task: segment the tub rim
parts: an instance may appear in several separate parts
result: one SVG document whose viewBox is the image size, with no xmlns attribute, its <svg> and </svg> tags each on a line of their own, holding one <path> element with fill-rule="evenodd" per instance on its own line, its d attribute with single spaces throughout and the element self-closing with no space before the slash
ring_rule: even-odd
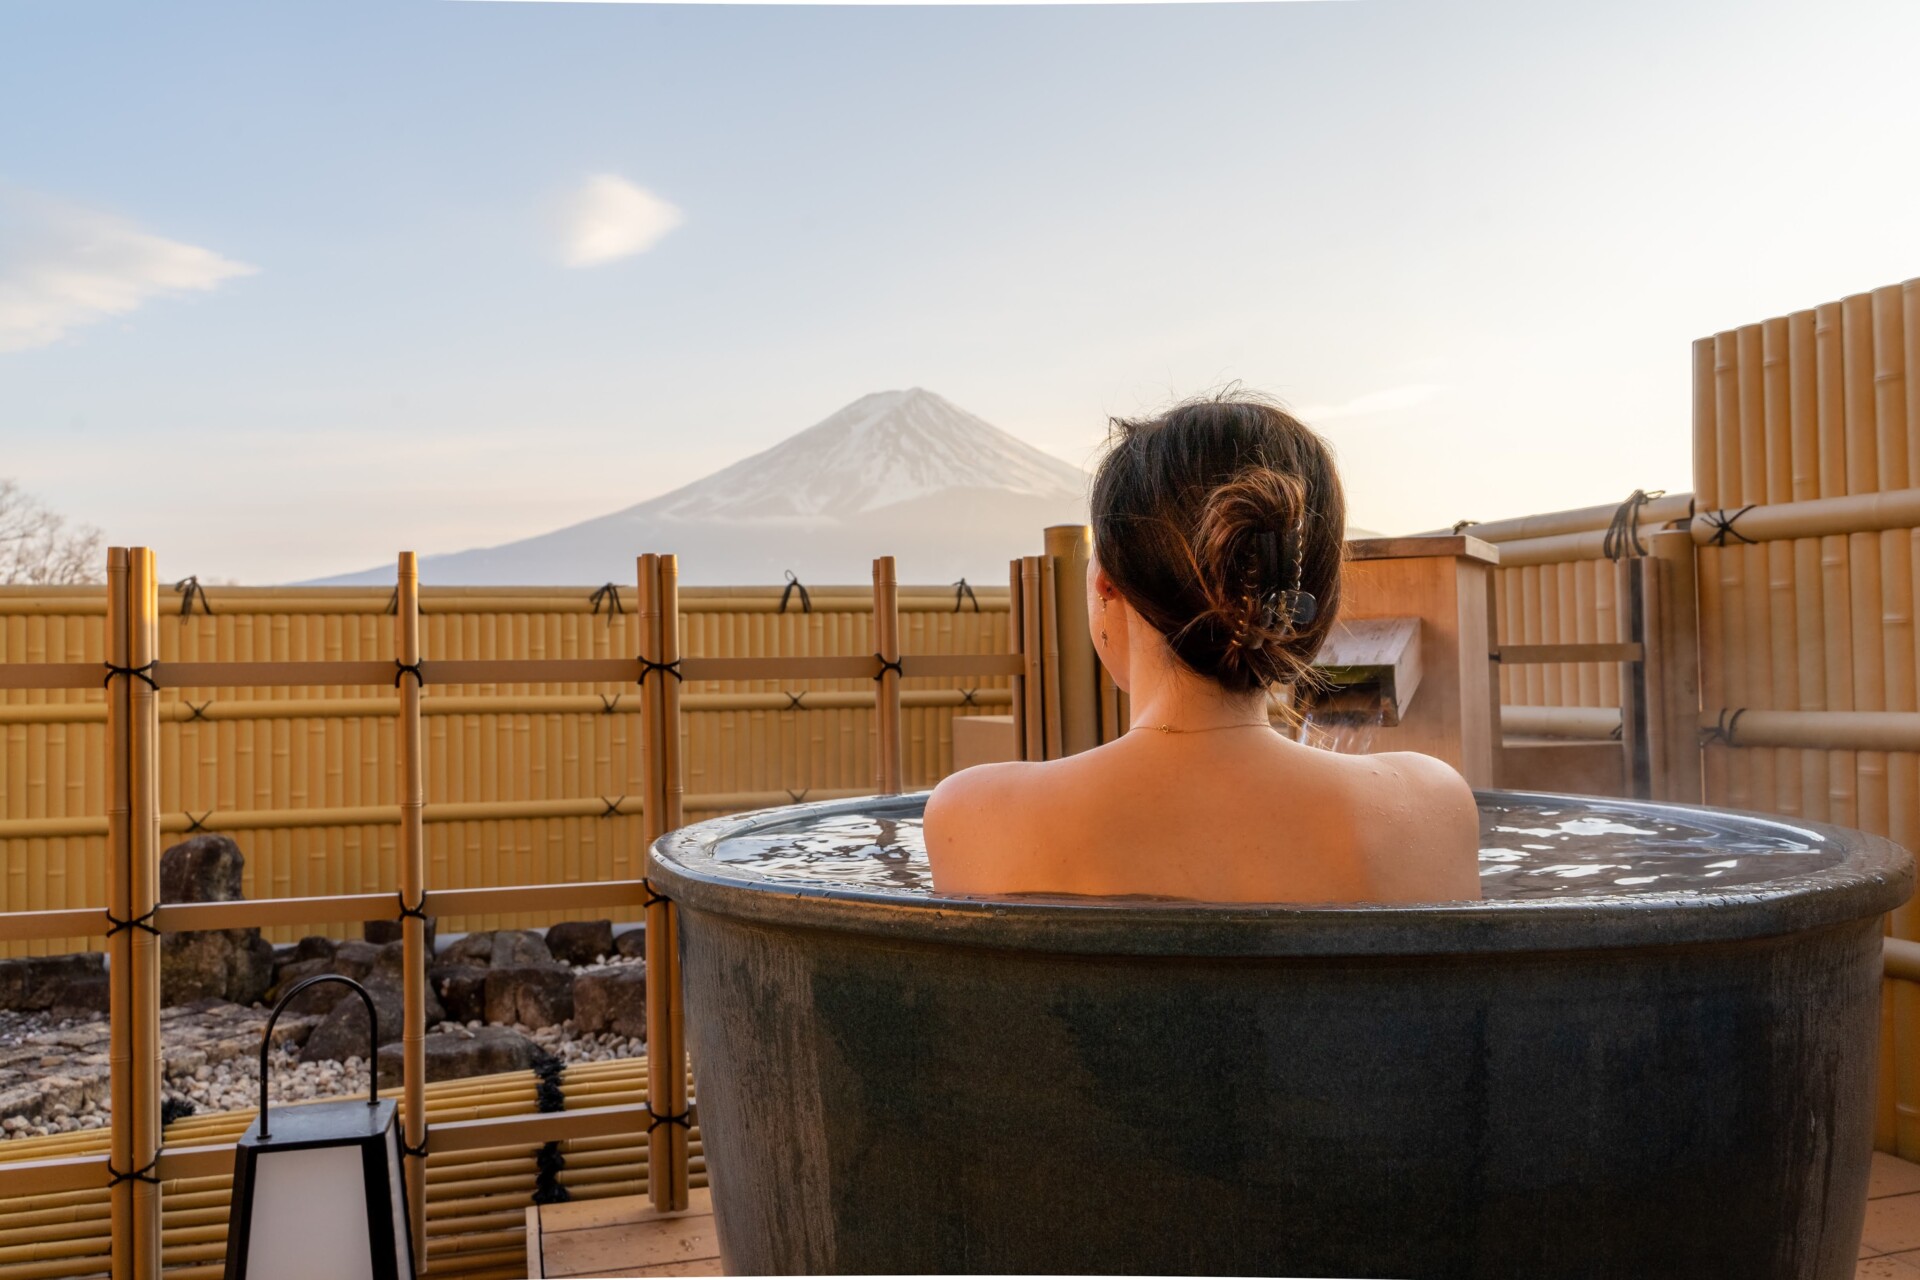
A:
<svg viewBox="0 0 1920 1280">
<path fill-rule="evenodd" d="M 1312 957 L 1498 954 L 1725 943 L 1805 932 L 1880 915 L 1908 900 L 1915 885 L 1912 855 L 1884 837 L 1850 828 L 1741 810 L 1618 798 L 1476 789 L 1476 801 L 1614 805 L 1645 815 L 1698 813 L 1811 833 L 1842 846 L 1839 864 L 1723 893 L 1660 892 L 1597 898 L 1458 901 L 1396 906 L 1206 903 L 1056 898 L 909 897 L 865 888 L 773 884 L 728 874 L 704 852 L 720 839 L 771 821 L 922 806 L 930 791 L 798 803 L 710 819 L 667 832 L 649 847 L 648 878 L 655 890 L 693 914 L 707 913 L 762 925 L 853 933 L 891 939 L 1061 954 L 1215 957 Z"/>
</svg>

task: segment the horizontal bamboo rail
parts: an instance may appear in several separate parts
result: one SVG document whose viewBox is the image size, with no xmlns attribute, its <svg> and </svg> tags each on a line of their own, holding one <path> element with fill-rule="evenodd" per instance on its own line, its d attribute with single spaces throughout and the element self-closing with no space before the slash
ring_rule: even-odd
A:
<svg viewBox="0 0 1920 1280">
<path fill-rule="evenodd" d="M 158 712 L 161 723 L 216 722 L 297 719 L 395 718 L 399 713 L 399 699 L 386 697 L 217 700 L 194 704 L 179 700 L 163 701 Z M 639 714 L 638 693 L 569 695 L 432 695 L 422 696 L 422 716 L 614 714 Z M 689 693 L 682 698 L 682 709 L 691 712 L 771 711 L 872 708 L 876 695 L 860 690 L 797 690 L 790 693 Z M 105 701 L 0 705 L 0 725 L 105 723 L 108 710 Z M 904 708 L 1010 705 L 1010 692 L 1004 689 L 923 689 L 902 691 L 901 700 Z M 941 674 L 918 669 L 924 658 L 902 661 L 918 675 Z"/>
<path fill-rule="evenodd" d="M 1754 709 L 1737 711 L 1701 712 L 1698 725 L 1703 734 L 1729 747 L 1781 747 L 1822 750 L 1920 751 L 1920 711 L 1780 711 Z"/>
<path fill-rule="evenodd" d="M 1607 529 L 1622 504 L 1616 503 L 1486 522 L 1470 522 L 1460 530 L 1482 540 L 1498 544 Z M 1641 526 L 1658 525 L 1688 517 L 1692 511 L 1693 494 L 1679 492 L 1652 499 L 1643 504 L 1639 514 Z M 1456 533 L 1455 529 L 1444 529 L 1411 536 L 1448 536 Z M 1502 565 L 1509 563 L 1503 546 Z"/>
<path fill-rule="evenodd" d="M 1636 643 L 1602 643 L 1505 645 L 1497 647 L 1490 656 L 1504 665 L 1600 662 L 1638 662 L 1644 659 L 1644 646 Z"/>
<path fill-rule="evenodd" d="M 391 588 L 302 589 L 297 593 L 278 588 L 209 588 L 209 596 L 216 612 L 234 614 L 335 614 L 383 616 L 391 614 Z M 543 593 L 534 588 L 421 588 L 420 613 L 431 616 L 467 613 L 601 613 L 592 605 L 592 587 L 562 588 Z M 780 608 L 781 588 L 707 588 L 690 588 L 683 592 L 683 613 L 802 613 L 802 606 L 795 600 Z M 20 615 L 101 616 L 106 612 L 98 587 L 36 588 L 27 598 L 0 594 L 0 616 Z M 810 588 L 812 613 L 871 613 L 873 604 L 869 588 L 840 585 Z M 954 613 L 954 590 L 935 587 L 902 587 L 900 605 L 902 613 Z M 1008 606 L 1006 587 L 975 586 L 980 612 L 1007 612 Z M 966 599 L 962 611 L 975 612 L 974 599 Z M 620 612 L 632 612 L 631 604 L 623 603 Z"/>
<path fill-rule="evenodd" d="M 1920 942 L 1889 936 L 1883 939 L 1883 973 L 1889 979 L 1911 982 L 1920 982 Z"/>
<path fill-rule="evenodd" d="M 1622 732 L 1622 715 L 1619 707 L 1554 707 L 1503 705 L 1500 715 L 1501 728 L 1504 735 L 1558 737 L 1585 740 L 1616 740 Z"/>
</svg>

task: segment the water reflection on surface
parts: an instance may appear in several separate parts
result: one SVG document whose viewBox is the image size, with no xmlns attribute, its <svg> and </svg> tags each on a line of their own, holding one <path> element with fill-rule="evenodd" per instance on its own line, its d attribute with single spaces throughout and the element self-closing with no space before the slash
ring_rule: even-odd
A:
<svg viewBox="0 0 1920 1280">
<path fill-rule="evenodd" d="M 1481 806 L 1481 877 L 1485 898 L 1611 897 L 1650 893 L 1715 893 L 1828 868 L 1840 862 L 1843 853 L 1814 833 L 1783 824 L 1704 813 L 1645 813 L 1599 800 L 1538 806 L 1522 802 Z M 771 822 L 717 844 L 711 856 L 731 871 L 775 883 L 930 894 L 932 890 L 921 825 L 917 817 L 834 814 Z"/>
</svg>

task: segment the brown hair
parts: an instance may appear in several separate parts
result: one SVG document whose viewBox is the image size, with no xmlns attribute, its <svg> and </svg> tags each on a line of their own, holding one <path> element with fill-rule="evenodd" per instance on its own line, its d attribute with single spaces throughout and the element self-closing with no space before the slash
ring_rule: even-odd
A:
<svg viewBox="0 0 1920 1280">
<path fill-rule="evenodd" d="M 1095 476 L 1090 504 L 1098 562 L 1130 605 L 1166 637 L 1175 655 L 1191 670 L 1237 693 L 1298 679 L 1308 669 L 1338 614 L 1345 519 L 1344 497 L 1328 446 L 1319 436 L 1285 411 L 1257 396 L 1232 390 L 1215 397 L 1187 401 L 1150 420 L 1111 420 L 1110 447 Z M 1297 624 L 1289 608 L 1292 590 L 1311 594 L 1318 609 Z"/>
</svg>

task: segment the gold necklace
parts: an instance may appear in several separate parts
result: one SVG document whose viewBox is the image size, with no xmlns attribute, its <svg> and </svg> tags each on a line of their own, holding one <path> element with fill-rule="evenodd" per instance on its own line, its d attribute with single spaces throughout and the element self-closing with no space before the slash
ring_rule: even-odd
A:
<svg viewBox="0 0 1920 1280">
<path fill-rule="evenodd" d="M 1193 728 L 1177 728 L 1166 724 L 1142 726 L 1165 734 L 1188 734 L 1209 732 L 1235 728 L 1253 727 L 1272 728 L 1270 721 L 1241 722 L 1222 725 Z"/>
</svg>

